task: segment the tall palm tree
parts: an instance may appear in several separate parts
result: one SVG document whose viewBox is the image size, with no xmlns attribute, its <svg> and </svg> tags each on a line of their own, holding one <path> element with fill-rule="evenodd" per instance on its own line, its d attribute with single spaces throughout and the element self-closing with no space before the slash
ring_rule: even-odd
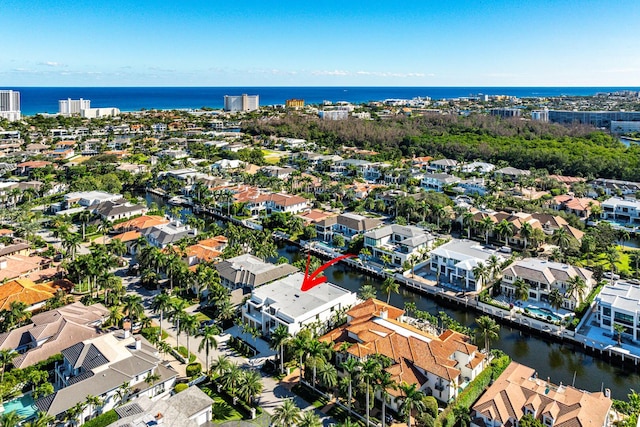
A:
<svg viewBox="0 0 640 427">
<path fill-rule="evenodd" d="M 205 349 L 206 357 L 206 372 L 209 373 L 209 353 L 211 348 L 217 349 L 218 343 L 216 337 L 220 332 L 219 328 L 214 325 L 208 325 L 203 328 L 198 334 L 197 336 L 202 337 L 202 339 L 199 345 L 198 351 L 202 351 L 203 347 Z"/>
<path fill-rule="evenodd" d="M 305 329 L 299 332 L 290 343 L 292 347 L 293 353 L 298 357 L 299 369 L 300 370 L 299 381 L 302 382 L 303 378 L 303 360 L 307 354 L 307 349 L 312 339 L 311 332 Z"/>
<path fill-rule="evenodd" d="M 493 217 L 487 216 L 478 222 L 478 228 L 484 233 L 485 237 L 485 244 L 487 244 L 488 246 L 490 232 L 491 233 L 492 232 L 495 226 L 493 221 Z"/>
<path fill-rule="evenodd" d="M 128 399 L 132 390 L 132 389 L 129 382 L 124 382 L 116 391 L 115 395 L 118 400 L 118 405 L 120 406 L 124 404 Z"/>
<path fill-rule="evenodd" d="M 425 406 L 422 399 L 425 397 L 424 393 L 419 390 L 416 384 L 408 384 L 404 382 L 398 386 L 403 395 L 396 397 L 396 402 L 400 402 L 399 412 L 404 415 L 407 423 L 407 427 L 411 427 L 411 416 L 414 409 L 418 410 L 419 413 L 425 410 Z"/>
<path fill-rule="evenodd" d="M 386 371 L 381 371 L 375 380 L 375 388 L 381 393 L 382 407 L 382 414 L 381 419 L 382 423 L 382 427 L 385 427 L 386 419 L 386 410 L 388 395 L 388 390 L 393 389 L 397 389 L 398 386 L 395 380 L 393 380 L 391 374 Z"/>
<path fill-rule="evenodd" d="M 513 236 L 514 232 L 514 225 L 505 219 L 504 219 L 497 224 L 496 223 L 495 229 L 498 234 L 504 239 L 504 245 L 508 247 L 508 239 Z"/>
<path fill-rule="evenodd" d="M 185 309 L 187 308 L 188 304 L 186 300 L 179 298 L 174 298 L 171 303 L 171 309 L 169 317 L 176 325 L 176 346 L 179 346 L 180 322 L 185 313 Z"/>
<path fill-rule="evenodd" d="M 279 324 L 275 329 L 271 335 L 271 348 L 279 351 L 280 373 L 283 374 L 284 372 L 284 347 L 287 342 L 291 339 L 291 335 L 289 334 L 288 329 L 284 324 Z"/>
<path fill-rule="evenodd" d="M 369 426 L 370 424 L 370 386 L 375 380 L 379 374 L 381 367 L 379 361 L 373 358 L 369 357 L 362 363 L 359 371 L 358 376 L 360 380 L 364 380 L 366 387 L 366 394 L 365 398 L 366 402 L 366 425 Z"/>
<path fill-rule="evenodd" d="M 487 267 L 482 263 L 478 263 L 475 267 L 472 268 L 472 273 L 477 283 L 480 283 L 481 287 L 482 287 L 486 286 L 485 277 L 488 271 Z"/>
<path fill-rule="evenodd" d="M 278 425 L 284 427 L 293 427 L 297 425 L 301 418 L 301 413 L 300 409 L 295 404 L 292 399 L 289 398 L 284 400 L 280 406 L 275 408 L 272 417 L 272 421 L 274 425 Z"/>
<path fill-rule="evenodd" d="M 232 396 L 236 395 L 237 388 L 241 382 L 243 373 L 242 369 L 235 364 L 231 364 L 227 370 L 220 378 L 221 383 L 225 389 L 229 391 Z"/>
<path fill-rule="evenodd" d="M 390 298 L 391 293 L 398 293 L 399 291 L 399 285 L 395 280 L 394 278 L 390 276 L 385 279 L 382 284 L 381 289 L 384 293 L 387 293 L 387 298 L 386 303 L 389 304 Z"/>
<path fill-rule="evenodd" d="M 496 341 L 499 337 L 500 325 L 493 319 L 490 317 L 485 315 L 476 319 L 477 331 L 478 337 L 484 341 L 484 347 L 485 351 L 489 352 L 489 346 L 491 341 Z"/>
<path fill-rule="evenodd" d="M 94 411 L 97 411 L 98 407 L 102 405 L 103 404 L 103 400 L 98 396 L 91 395 L 87 395 L 85 399 L 85 404 L 89 407 L 89 411 L 90 417 L 92 415 Z"/>
<path fill-rule="evenodd" d="M 522 238 L 523 238 L 524 244 L 524 249 L 526 250 L 528 246 L 529 239 L 532 237 L 533 233 L 533 226 L 528 222 L 524 222 L 526 223 L 523 223 L 519 233 Z"/>
<path fill-rule="evenodd" d="M 328 363 L 323 363 L 320 367 L 318 371 L 319 382 L 325 387 L 330 390 L 334 389 L 336 387 L 338 380 L 337 372 L 335 368 L 332 364 Z"/>
<path fill-rule="evenodd" d="M 614 323 L 613 328 L 614 330 L 617 334 L 617 340 L 618 346 L 621 346 L 621 343 L 622 335 L 625 331 L 627 329 L 623 325 L 618 323 Z"/>
<path fill-rule="evenodd" d="M 323 364 L 327 362 L 331 355 L 332 351 L 330 344 L 325 342 L 322 342 L 318 340 L 311 340 L 307 346 L 307 356 L 305 360 L 305 370 L 307 365 L 311 365 L 313 374 L 312 379 L 312 387 L 316 388 L 316 382 L 317 368 Z"/>
<path fill-rule="evenodd" d="M 140 320 L 144 313 L 144 308 L 142 304 L 142 298 L 138 295 L 134 294 L 130 294 L 124 297 L 124 310 L 126 311 L 130 321 L 130 331 L 133 332 L 133 325 L 136 320 Z"/>
<path fill-rule="evenodd" d="M 191 315 L 185 314 L 181 320 L 181 327 L 178 333 L 183 332 L 186 334 L 187 348 L 187 360 L 189 360 L 191 354 L 190 349 L 190 337 L 198 332 L 197 328 L 198 328 L 199 323 L 195 315 Z"/>
<path fill-rule="evenodd" d="M 352 390 L 353 380 L 356 373 L 360 368 L 360 363 L 357 358 L 349 357 L 346 361 L 342 363 L 341 367 L 348 376 L 348 404 L 349 414 L 353 413 L 352 412 Z"/>
<path fill-rule="evenodd" d="M 462 222 L 462 227 L 467 229 L 467 238 L 471 240 L 471 230 L 474 223 L 473 217 L 475 216 L 470 211 L 466 211 L 462 214 L 461 218 Z"/>
<path fill-rule="evenodd" d="M 81 222 L 82 226 L 82 241 L 86 240 L 85 239 L 86 233 L 85 234 L 86 225 L 89 221 L 91 218 L 91 212 L 87 210 L 82 210 L 84 211 L 79 212 L 77 217 L 80 222 Z"/>
<path fill-rule="evenodd" d="M 554 230 L 551 237 L 551 241 L 559 247 L 563 253 L 569 245 L 571 237 L 567 231 L 563 226 Z"/>
<path fill-rule="evenodd" d="M 460 427 L 466 427 L 471 421 L 470 413 L 470 409 L 461 404 L 457 404 L 459 405 L 454 406 L 452 410 L 455 419 L 457 423 Z"/>
<path fill-rule="evenodd" d="M 616 267 L 616 263 L 620 259 L 620 255 L 616 248 L 612 246 L 606 249 L 605 256 L 610 266 L 611 279 L 615 284 L 614 275 Z"/>
<path fill-rule="evenodd" d="M 566 293 L 575 298 L 578 303 L 579 303 L 584 299 L 585 293 L 587 289 L 587 285 L 583 278 L 578 275 L 570 277 L 567 281 L 568 288 Z"/>
<path fill-rule="evenodd" d="M 162 337 L 162 326 L 163 322 L 164 314 L 171 309 L 172 305 L 171 298 L 169 295 L 164 292 L 161 292 L 155 296 L 152 301 L 151 308 L 154 313 L 160 313 L 159 324 L 159 336 Z"/>
</svg>

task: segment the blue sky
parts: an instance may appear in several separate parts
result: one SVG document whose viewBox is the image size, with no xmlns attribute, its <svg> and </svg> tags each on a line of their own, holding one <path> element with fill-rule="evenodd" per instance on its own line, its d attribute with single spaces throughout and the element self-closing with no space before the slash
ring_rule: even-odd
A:
<svg viewBox="0 0 640 427">
<path fill-rule="evenodd" d="M 484 0 L 328 1 L 320 2 L 292 1 L 137 0 L 72 1 L 4 0 L 0 2 L 0 41 L 0 86 L 290 86 L 627 86 L 640 85 L 640 36 L 636 28 L 640 17 L 640 0 L 593 1 L 587 0 L 490 1 Z"/>
</svg>

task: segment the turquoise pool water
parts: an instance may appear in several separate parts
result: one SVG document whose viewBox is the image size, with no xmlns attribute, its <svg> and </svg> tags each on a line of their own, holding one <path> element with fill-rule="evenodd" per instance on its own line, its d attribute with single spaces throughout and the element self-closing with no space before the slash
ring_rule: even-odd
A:
<svg viewBox="0 0 640 427">
<path fill-rule="evenodd" d="M 550 310 L 544 308 L 532 307 L 527 307 L 529 313 L 537 315 L 542 317 L 546 319 L 548 315 L 552 317 L 550 318 L 554 321 L 559 321 L 563 318 Z"/>
<path fill-rule="evenodd" d="M 34 401 L 31 395 L 24 395 L 20 397 L 10 401 L 4 403 L 4 413 L 16 412 L 25 419 L 30 417 L 35 414 L 37 410 L 34 404 Z"/>
</svg>

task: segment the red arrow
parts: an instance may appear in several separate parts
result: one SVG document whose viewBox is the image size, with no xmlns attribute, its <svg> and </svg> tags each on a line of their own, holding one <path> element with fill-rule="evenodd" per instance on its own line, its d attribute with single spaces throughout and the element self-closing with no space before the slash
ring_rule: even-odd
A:
<svg viewBox="0 0 640 427">
<path fill-rule="evenodd" d="M 318 277 L 325 269 L 334 264 L 344 259 L 357 256 L 353 254 L 346 254 L 336 258 L 324 264 L 313 272 L 310 276 L 309 274 L 310 254 L 309 254 L 306 266 L 306 270 L 301 289 L 303 291 L 307 291 L 316 286 L 322 283 L 326 282 L 327 278 L 323 276 Z"/>
</svg>

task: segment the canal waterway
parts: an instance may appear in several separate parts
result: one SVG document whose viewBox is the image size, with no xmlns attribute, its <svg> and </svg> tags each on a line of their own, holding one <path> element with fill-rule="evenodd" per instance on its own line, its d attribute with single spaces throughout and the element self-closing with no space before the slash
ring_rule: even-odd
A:
<svg viewBox="0 0 640 427">
<path fill-rule="evenodd" d="M 599 391 L 605 388 L 611 389 L 612 397 L 625 400 L 630 389 L 640 390 L 640 376 L 637 371 L 633 372 L 617 363 L 612 364 L 599 358 L 583 353 L 574 345 L 548 341 L 522 331 L 502 325 L 499 340 L 491 344 L 492 348 L 497 348 L 511 356 L 513 360 L 536 369 L 539 378 L 549 378 L 554 383 L 573 384 L 578 388 L 590 391 Z M 445 307 L 429 297 L 401 287 L 400 293 L 391 295 L 390 304 L 402 308 L 406 302 L 414 302 L 418 309 L 434 314 L 443 311 L 464 325 L 473 327 L 478 313 L 470 309 Z M 356 293 L 364 283 L 369 283 L 376 287 L 380 300 L 386 300 L 386 296 L 380 290 L 381 280 L 350 269 L 345 264 L 337 264 L 324 271 L 329 281 Z M 279 256 L 283 256 L 293 262 L 304 256 L 296 245 L 281 243 L 278 250 Z M 147 202 L 154 202 L 161 208 L 165 205 L 164 201 L 158 196 L 147 194 Z M 203 217 L 206 221 L 212 221 L 210 217 Z"/>
</svg>

